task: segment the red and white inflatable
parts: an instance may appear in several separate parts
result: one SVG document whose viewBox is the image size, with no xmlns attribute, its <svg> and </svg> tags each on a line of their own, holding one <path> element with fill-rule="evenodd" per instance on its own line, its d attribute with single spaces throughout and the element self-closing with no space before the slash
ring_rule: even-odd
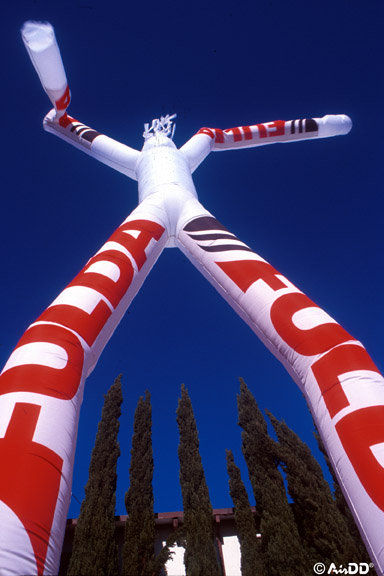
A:
<svg viewBox="0 0 384 576">
<path fill-rule="evenodd" d="M 126 175 L 139 181 L 139 205 L 76 277 L 23 335 L 0 375 L 0 456 L 4 464 L 0 480 L 0 522 L 7 529 L 0 532 L 0 574 L 57 574 L 71 492 L 71 483 L 78 421 L 85 379 L 93 369 L 105 345 L 164 247 L 177 245 L 289 371 L 306 397 L 341 485 L 377 570 L 384 573 L 384 498 L 382 490 L 384 476 L 384 381 L 365 349 L 336 322 L 269 264 L 232 234 L 199 203 L 191 174 L 212 150 L 223 150 L 347 134 L 351 127 L 351 120 L 343 114 L 321 118 L 272 122 L 223 130 L 203 128 L 178 150 L 173 142 L 172 116 L 164 117 L 145 126 L 143 150 L 139 152 L 91 129 L 67 114 L 70 95 L 60 53 L 50 24 L 27 22 L 22 29 L 24 43 L 54 108 L 44 119 L 44 128 Z"/>
</svg>

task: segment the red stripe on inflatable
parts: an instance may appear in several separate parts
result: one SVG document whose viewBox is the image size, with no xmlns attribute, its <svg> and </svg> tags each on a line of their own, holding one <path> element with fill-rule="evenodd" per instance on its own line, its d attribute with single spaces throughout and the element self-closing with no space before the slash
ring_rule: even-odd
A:
<svg viewBox="0 0 384 576">
<path fill-rule="evenodd" d="M 252 131 L 250 127 L 251 126 L 244 126 L 242 127 L 244 134 L 245 141 L 246 140 L 252 140 L 253 136 Z"/>
<path fill-rule="evenodd" d="M 215 142 L 218 143 L 224 143 L 225 140 L 224 131 L 220 129 L 214 129 L 215 137 Z"/>
<path fill-rule="evenodd" d="M 213 130 L 212 129 L 203 127 L 196 133 L 199 134 L 204 134 L 209 136 L 210 138 L 215 139 L 215 135 Z"/>
<path fill-rule="evenodd" d="M 61 117 L 59 119 L 59 123 L 62 127 L 66 128 L 70 125 L 75 122 L 77 122 L 78 121 L 73 118 L 66 113 Z"/>
<path fill-rule="evenodd" d="M 231 130 L 233 134 L 234 143 L 235 142 L 242 141 L 243 137 L 239 127 L 234 127 L 236 128 L 232 128 Z"/>
<path fill-rule="evenodd" d="M 65 91 L 61 97 L 59 99 L 55 101 L 55 107 L 56 109 L 61 111 L 66 109 L 69 105 L 70 101 L 70 92 L 69 87 L 67 84 Z"/>
</svg>

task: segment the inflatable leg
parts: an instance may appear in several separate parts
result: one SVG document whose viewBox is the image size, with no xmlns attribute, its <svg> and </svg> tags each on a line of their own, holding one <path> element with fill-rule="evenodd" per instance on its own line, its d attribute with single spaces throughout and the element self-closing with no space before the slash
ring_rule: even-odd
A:
<svg viewBox="0 0 384 576">
<path fill-rule="evenodd" d="M 189 220 L 178 234 L 177 244 L 183 252 L 213 285 L 283 364 L 304 393 L 326 447 L 339 481 L 378 571 L 384 573 L 384 549 L 382 545 L 382 535 L 384 531 L 384 497 L 382 488 L 384 483 L 384 381 L 365 349 L 336 322 L 269 264 L 238 239 L 213 217 L 203 217 Z"/>
<path fill-rule="evenodd" d="M 71 494 L 71 487 L 78 421 L 85 379 L 93 369 L 103 349 L 166 243 L 168 235 L 163 226 L 142 204 L 125 220 L 108 241 L 58 297 L 25 332 L 0 376 L 0 457 L 2 464 L 0 479 L 0 523 L 2 527 L 0 539 L 0 559 L 1 573 L 5 575 L 18 574 L 58 574 L 61 551 Z"/>
</svg>

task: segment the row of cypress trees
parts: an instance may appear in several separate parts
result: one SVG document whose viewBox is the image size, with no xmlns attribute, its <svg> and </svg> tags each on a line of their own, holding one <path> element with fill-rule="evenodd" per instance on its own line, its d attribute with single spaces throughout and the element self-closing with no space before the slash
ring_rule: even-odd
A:
<svg viewBox="0 0 384 576">
<path fill-rule="evenodd" d="M 120 452 L 117 438 L 122 400 L 121 376 L 107 393 L 91 459 L 89 478 L 74 537 L 73 550 L 67 574 L 71 576 L 114 576 L 120 574 L 130 576 L 160 576 L 167 561 L 172 555 L 171 546 L 177 542 L 185 547 L 184 562 L 187 576 L 221 576 L 222 572 L 216 550 L 212 508 L 199 450 L 198 431 L 188 390 L 182 386 L 176 414 L 180 437 L 178 452 L 180 464 L 180 482 L 183 500 L 184 518 L 182 528 L 171 534 L 165 546 L 155 555 L 155 521 L 152 482 L 154 466 L 152 447 L 152 413 L 149 393 L 139 399 L 135 414 L 130 467 L 130 484 L 125 500 L 128 517 L 125 528 L 125 539 L 120 562 L 115 537 L 115 517 L 116 465 Z M 323 476 L 321 468 L 308 448 L 284 422 L 279 422 L 271 413 L 267 413 L 277 440 L 269 436 L 267 423 L 245 381 L 240 380 L 240 392 L 237 397 L 239 424 L 242 429 L 242 447 L 256 503 L 256 516 L 250 505 L 247 492 L 231 451 L 227 450 L 227 467 L 241 553 L 241 576 L 302 576 L 312 573 L 315 562 L 344 564 L 369 560 L 350 513 L 335 479 L 335 498 Z M 318 434 L 320 448 L 326 456 Z"/>
<path fill-rule="evenodd" d="M 350 562 L 370 562 L 369 558 L 336 479 L 333 474 L 336 498 L 332 494 L 330 487 L 324 478 L 321 467 L 306 445 L 284 422 L 280 422 L 268 411 L 267 415 L 276 435 L 277 441 L 268 434 L 267 424 L 253 396 L 245 383 L 241 379 L 238 400 L 239 424 L 242 428 L 242 450 L 247 466 L 256 502 L 256 517 L 257 527 L 262 536 L 260 544 L 256 549 L 258 553 L 243 565 L 244 551 L 249 548 L 238 521 L 237 525 L 242 553 L 242 576 L 251 576 L 258 574 L 269 576 L 312 574 L 315 563 L 346 565 Z M 233 454 L 227 453 L 229 478 L 234 479 L 236 473 L 236 490 L 243 486 L 239 470 L 234 468 Z M 240 509 L 247 510 L 249 505 L 242 489 L 242 500 L 236 498 L 232 487 L 231 494 L 235 507 L 235 517 Z M 316 436 L 321 449 L 325 453 L 320 437 L 316 431 Z M 286 491 L 283 478 L 288 486 Z"/>
</svg>

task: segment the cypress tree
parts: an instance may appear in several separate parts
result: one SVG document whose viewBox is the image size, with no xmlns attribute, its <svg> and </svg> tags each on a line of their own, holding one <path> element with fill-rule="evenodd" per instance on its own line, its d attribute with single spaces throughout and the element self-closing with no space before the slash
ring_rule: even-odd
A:
<svg viewBox="0 0 384 576">
<path fill-rule="evenodd" d="M 346 523 L 349 532 L 354 542 L 355 548 L 355 560 L 351 561 L 369 563 L 371 561 L 352 514 L 348 506 L 341 489 L 325 448 L 319 433 L 315 425 L 315 432 L 314 434 L 318 444 L 319 448 L 322 453 L 333 480 L 334 496 L 335 502 Z"/>
<path fill-rule="evenodd" d="M 268 413 L 279 442 L 279 453 L 286 476 L 289 493 L 294 502 L 294 512 L 301 535 L 304 547 L 311 560 L 312 565 L 320 561 L 327 565 L 333 562 L 337 565 L 347 564 L 354 561 L 362 561 L 356 557 L 354 542 L 348 531 L 345 521 L 335 503 L 329 485 L 325 480 L 320 466 L 311 453 L 308 447 L 283 421 L 279 422 L 272 414 Z"/>
<path fill-rule="evenodd" d="M 247 492 L 242 480 L 240 470 L 235 464 L 232 451 L 227 450 L 227 468 L 229 479 L 230 494 L 234 505 L 234 512 L 237 531 L 241 552 L 241 572 L 242 576 L 253 576 L 262 574 L 261 542 L 257 540 L 256 533 L 256 526 L 251 507 L 249 503 Z"/>
<path fill-rule="evenodd" d="M 242 428 L 242 449 L 246 462 L 256 502 L 256 506 L 260 519 L 261 546 L 263 559 L 263 575 L 268 576 L 280 576 L 284 574 L 303 576 L 308 574 L 312 568 L 302 546 L 298 530 L 293 513 L 288 501 L 283 479 L 278 469 L 279 461 L 277 456 L 275 443 L 268 434 L 267 425 L 253 395 L 241 378 L 240 383 L 240 393 L 237 398 L 238 406 L 239 424 Z"/>
<path fill-rule="evenodd" d="M 74 537 L 73 550 L 67 574 L 71 576 L 114 576 L 118 574 L 118 553 L 115 538 L 115 497 L 117 476 L 116 471 L 117 461 L 120 454 L 119 444 L 117 440 L 119 426 L 120 408 L 123 401 L 121 383 L 121 376 L 119 376 L 109 390 L 105 397 L 101 420 L 99 424 L 94 447 L 92 452 L 89 473 L 89 477 L 85 490 L 85 498 L 82 504 Z"/>
<path fill-rule="evenodd" d="M 147 390 L 144 397 L 140 397 L 136 408 L 134 420 L 134 433 L 132 439 L 130 474 L 130 485 L 125 497 L 125 503 L 128 516 L 125 528 L 125 537 L 123 551 L 123 565 L 122 574 L 128 576 L 156 576 L 160 574 L 165 563 L 170 556 L 168 549 L 164 548 L 156 559 L 155 554 L 155 519 L 153 506 L 154 502 L 152 482 L 154 466 L 152 444 L 152 413 L 150 395 Z"/>
<path fill-rule="evenodd" d="M 199 450 L 198 433 L 190 398 L 186 389 L 183 384 L 177 410 L 177 420 L 180 436 L 178 451 L 180 466 L 180 481 L 182 493 L 184 512 L 184 530 L 186 546 L 184 561 L 187 576 L 220 576 L 220 571 L 214 543 L 214 536 L 213 513 Z"/>
</svg>

